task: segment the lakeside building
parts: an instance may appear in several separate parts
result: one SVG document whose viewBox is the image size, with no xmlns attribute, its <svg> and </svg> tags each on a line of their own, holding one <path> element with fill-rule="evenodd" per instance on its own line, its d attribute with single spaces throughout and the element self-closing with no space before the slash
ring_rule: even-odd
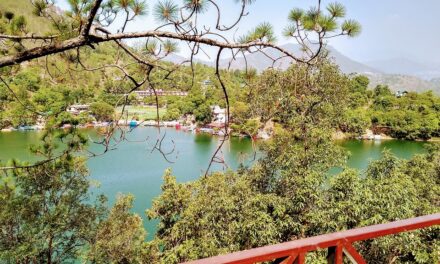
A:
<svg viewBox="0 0 440 264">
<path fill-rule="evenodd" d="M 212 120 L 211 124 L 206 125 L 206 127 L 214 132 L 215 131 L 219 133 L 223 133 L 221 132 L 225 127 L 226 122 L 227 124 L 227 118 L 226 109 L 219 107 L 221 106 L 216 105 L 215 106 L 211 106 Z"/>
<path fill-rule="evenodd" d="M 156 92 L 157 96 L 187 96 L 188 94 L 188 92 L 182 91 L 168 91 L 161 89 L 157 89 Z M 153 89 L 149 89 L 147 90 L 137 91 L 133 92 L 140 98 L 143 98 L 153 96 L 155 96 L 154 90 Z"/>
<path fill-rule="evenodd" d="M 77 115 L 84 112 L 88 112 L 90 108 L 90 105 L 86 104 L 81 105 L 79 104 L 75 105 L 72 105 L 67 108 L 67 112 L 71 113 L 72 114 Z"/>
<path fill-rule="evenodd" d="M 212 121 L 214 123 L 219 123 L 224 124 L 227 122 L 227 118 L 226 109 L 221 107 L 217 105 L 213 106 L 211 106 L 212 116 L 213 116 Z"/>
</svg>

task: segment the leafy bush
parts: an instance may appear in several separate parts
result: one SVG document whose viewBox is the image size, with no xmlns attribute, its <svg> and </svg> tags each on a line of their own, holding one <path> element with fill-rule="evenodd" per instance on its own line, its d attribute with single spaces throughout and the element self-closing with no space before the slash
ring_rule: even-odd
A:
<svg viewBox="0 0 440 264">
<path fill-rule="evenodd" d="M 95 102 L 90 105 L 90 110 L 92 114 L 93 114 L 97 121 L 110 121 L 113 119 L 114 111 L 114 107 L 107 103 L 103 102 Z"/>
</svg>

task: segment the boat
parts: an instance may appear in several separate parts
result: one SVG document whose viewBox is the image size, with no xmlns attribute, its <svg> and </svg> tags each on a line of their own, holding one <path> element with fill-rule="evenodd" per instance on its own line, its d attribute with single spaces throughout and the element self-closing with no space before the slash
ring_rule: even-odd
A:
<svg viewBox="0 0 440 264">
<path fill-rule="evenodd" d="M 188 131 L 194 131 L 198 128 L 197 127 L 196 125 L 192 125 L 188 127 Z"/>
<path fill-rule="evenodd" d="M 132 120 L 129 122 L 129 126 L 132 127 L 137 127 L 138 125 L 138 121 L 134 120 Z"/>
<path fill-rule="evenodd" d="M 122 125 L 123 126 L 127 125 L 128 121 L 126 120 L 121 120 L 123 119 L 119 120 L 118 121 L 118 125 Z"/>
<path fill-rule="evenodd" d="M 177 121 L 164 121 L 163 124 L 165 127 L 175 127 L 176 125 L 181 124 Z"/>
<path fill-rule="evenodd" d="M 9 128 L 4 128 L 0 130 L 2 132 L 11 132 L 17 130 L 11 127 Z"/>
<path fill-rule="evenodd" d="M 21 126 L 17 129 L 20 131 L 25 131 L 36 130 L 35 127 L 31 126 Z"/>
<path fill-rule="evenodd" d="M 210 128 L 200 128 L 199 131 L 201 133 L 205 133 L 214 134 L 214 129 Z"/>
<path fill-rule="evenodd" d="M 105 127 L 109 126 L 110 123 L 108 122 L 94 122 L 94 126 L 97 127 Z"/>
<path fill-rule="evenodd" d="M 154 120 L 147 120 L 149 121 L 144 121 L 143 124 L 145 126 L 157 126 L 158 124 L 158 122 Z M 163 126 L 163 124 L 161 121 L 160 126 Z"/>
</svg>

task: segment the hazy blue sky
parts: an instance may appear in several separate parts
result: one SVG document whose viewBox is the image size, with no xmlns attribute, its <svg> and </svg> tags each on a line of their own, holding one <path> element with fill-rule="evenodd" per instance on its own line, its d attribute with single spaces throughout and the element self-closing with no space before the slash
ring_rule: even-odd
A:
<svg viewBox="0 0 440 264">
<path fill-rule="evenodd" d="M 347 56 L 360 61 L 364 61 L 395 58 L 406 58 L 422 62 L 427 61 L 440 64 L 440 0 L 369 0 L 365 1 L 353 0 L 339 0 L 346 6 L 348 17 L 356 19 L 362 24 L 363 30 L 361 35 L 356 38 L 339 38 L 331 41 L 330 44 Z M 238 35 L 247 31 L 257 24 L 264 21 L 269 22 L 274 26 L 278 37 L 278 43 L 282 44 L 289 41 L 280 35 L 286 23 L 289 10 L 294 7 L 301 7 L 306 8 L 318 2 L 313 0 L 258 0 L 248 8 L 250 14 L 240 23 Z M 220 4 L 224 7 L 223 14 L 226 23 L 236 18 L 238 6 L 234 0 L 220 0 Z M 155 22 L 151 15 L 138 19 L 128 30 L 138 30 L 149 29 Z M 202 22 L 212 23 L 212 13 L 202 18 Z M 63 8 L 67 7 L 64 0 L 58 0 L 58 4 Z M 150 11 L 156 0 L 150 0 L 149 2 Z M 324 4 L 334 1 L 323 0 Z"/>
</svg>

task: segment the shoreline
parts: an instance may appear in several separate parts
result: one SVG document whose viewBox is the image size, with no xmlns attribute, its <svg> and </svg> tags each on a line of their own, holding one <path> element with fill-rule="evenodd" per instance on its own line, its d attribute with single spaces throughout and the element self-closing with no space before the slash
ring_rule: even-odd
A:
<svg viewBox="0 0 440 264">
<path fill-rule="evenodd" d="M 377 141 L 398 140 L 408 141 L 421 142 L 440 142 L 440 137 L 433 137 L 429 139 L 414 139 L 414 140 L 398 138 L 394 138 L 385 134 L 371 134 L 367 133 L 360 136 L 356 136 L 342 132 L 343 131 L 337 131 L 332 134 L 332 139 L 337 141 L 340 140 L 351 140 L 372 141 Z"/>
<path fill-rule="evenodd" d="M 138 123 L 135 124 L 130 121 L 129 122 L 123 121 L 119 123 L 119 125 L 134 128 L 139 126 L 146 127 L 158 127 L 173 128 L 186 132 L 209 134 L 215 136 L 222 136 L 221 134 L 211 129 L 207 129 L 206 127 L 188 126 L 183 125 L 177 121 L 161 121 L 158 126 L 156 121 L 148 120 L 150 121 L 135 121 Z M 405 139 L 394 138 L 384 134 L 376 135 L 370 135 L 365 134 L 361 136 L 356 137 L 340 131 L 336 131 L 332 136 L 332 140 L 336 141 L 349 140 L 372 141 L 377 141 L 398 140 L 420 142 L 440 142 L 440 137 L 434 137 L 426 140 L 422 139 L 417 139 L 413 140 Z M 45 127 L 39 126 L 26 126 L 22 127 L 16 128 L 11 128 L 1 129 L 0 133 L 6 133 L 18 131 L 20 132 L 35 131 L 43 131 Z M 109 127 L 109 123 L 105 122 L 100 123 L 81 125 L 77 127 L 81 129 L 94 128 L 98 129 L 101 128 Z M 231 137 L 238 137 L 242 138 L 247 136 L 235 135 L 231 133 Z M 67 129 L 72 126 L 63 126 L 58 129 Z M 271 138 L 256 138 L 259 140 L 267 140 Z"/>
</svg>

